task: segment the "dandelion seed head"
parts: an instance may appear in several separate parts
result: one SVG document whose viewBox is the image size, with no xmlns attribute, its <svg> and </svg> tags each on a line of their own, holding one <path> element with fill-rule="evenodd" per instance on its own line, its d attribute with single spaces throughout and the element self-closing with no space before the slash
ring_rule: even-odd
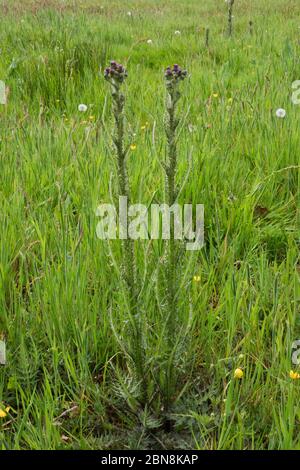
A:
<svg viewBox="0 0 300 470">
<path fill-rule="evenodd" d="M 280 108 L 276 110 L 276 115 L 277 117 L 282 119 L 286 117 L 286 110 L 282 108 Z"/>
<path fill-rule="evenodd" d="M 83 104 L 79 104 L 78 107 L 78 111 L 81 112 L 86 112 L 88 108 L 87 105 Z"/>
</svg>

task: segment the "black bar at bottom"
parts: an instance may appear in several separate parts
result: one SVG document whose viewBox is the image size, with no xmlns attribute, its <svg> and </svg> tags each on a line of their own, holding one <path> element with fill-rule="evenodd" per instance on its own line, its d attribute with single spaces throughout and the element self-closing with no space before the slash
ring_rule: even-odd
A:
<svg viewBox="0 0 300 470">
<path fill-rule="evenodd" d="M 109 451 L 60 451 L 1 451 L 1 468 L 4 468 L 5 463 L 9 464 L 16 463 L 26 463 L 43 465 L 44 464 L 50 465 L 55 463 L 62 465 L 81 468 L 86 465 L 93 465 L 95 469 L 100 467 L 104 468 L 120 466 L 127 469 L 136 469 L 148 466 L 156 466 L 161 465 L 173 467 L 181 467 L 185 466 L 196 467 L 197 465 L 226 464 L 235 467 L 236 465 L 266 463 L 276 461 L 277 465 L 282 458 L 286 466 L 287 460 L 290 466 L 293 460 L 298 460 L 299 454 L 295 451 L 190 451 L 181 450 L 169 451 L 119 451 L 115 450 Z"/>
</svg>

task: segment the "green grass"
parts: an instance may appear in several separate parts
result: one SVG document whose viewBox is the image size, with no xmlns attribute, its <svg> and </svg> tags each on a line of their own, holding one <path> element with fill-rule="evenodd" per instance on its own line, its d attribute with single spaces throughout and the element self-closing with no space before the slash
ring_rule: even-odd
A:
<svg viewBox="0 0 300 470">
<path fill-rule="evenodd" d="M 290 379 L 292 342 L 300 337 L 299 191 L 300 107 L 291 104 L 292 82 L 300 78 L 300 6 L 297 0 L 235 0 L 233 38 L 226 37 L 227 23 L 226 3 L 221 0 L 156 0 L 20 1 L 4 0 L 0 34 L 0 77 L 10 88 L 8 106 L 0 105 L 0 331 L 7 343 L 7 365 L 0 368 L 0 404 L 12 407 L 7 417 L 0 420 L 0 448 L 5 449 L 75 449 L 184 448 L 211 449 L 300 449 L 299 381 Z M 179 315 L 175 336 L 178 340 L 174 359 L 178 381 L 173 410 L 174 429 L 169 434 L 160 427 L 161 396 L 160 384 L 167 362 L 163 331 L 165 322 L 156 273 L 162 257 L 162 243 L 137 242 L 139 277 L 145 281 L 141 313 L 146 351 L 148 390 L 153 399 L 146 410 L 138 406 L 135 379 L 125 353 L 129 333 L 127 312 L 120 280 L 110 258 L 108 243 L 96 238 L 96 207 L 102 202 L 109 202 L 109 181 L 113 173 L 111 136 L 112 126 L 110 91 L 101 74 L 111 58 L 126 64 L 128 71 L 126 112 L 129 141 L 137 145 L 128 160 L 134 202 L 163 201 L 164 180 L 159 161 L 165 155 L 163 69 L 176 62 L 189 69 L 191 79 L 184 81 L 180 108 L 184 117 L 179 143 L 179 180 L 184 178 L 191 152 L 193 165 L 189 179 L 179 201 L 205 204 L 205 248 L 196 254 L 185 253 L 178 271 Z M 288 111 L 285 120 L 277 119 L 274 112 L 281 106 Z M 243 380 L 234 380 L 233 373 L 238 366 L 244 370 Z M 119 241 L 110 244 L 117 261 L 120 257 Z M 210 28 L 210 50 L 204 48 L 206 26 Z M 79 103 L 90 105 L 87 114 L 77 112 Z M 253 21 L 254 35 L 249 35 L 249 20 Z M 200 276 L 200 283 L 193 280 L 194 275 Z"/>
</svg>

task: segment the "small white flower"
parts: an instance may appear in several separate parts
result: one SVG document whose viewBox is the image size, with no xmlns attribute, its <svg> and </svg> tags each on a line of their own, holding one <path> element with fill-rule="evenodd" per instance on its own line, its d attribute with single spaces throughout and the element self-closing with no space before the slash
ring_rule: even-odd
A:
<svg viewBox="0 0 300 470">
<path fill-rule="evenodd" d="M 285 109 L 280 108 L 276 110 L 276 115 L 277 117 L 282 119 L 286 117 L 286 113 Z"/>
<path fill-rule="evenodd" d="M 181 35 L 181 31 L 177 30 L 176 30 L 174 34 L 177 35 Z"/>
<path fill-rule="evenodd" d="M 78 109 L 78 111 L 82 112 L 86 112 L 88 108 L 87 105 L 83 104 L 79 104 Z"/>
<path fill-rule="evenodd" d="M 148 39 L 147 42 L 147 44 L 153 44 L 153 43 L 152 39 Z"/>
<path fill-rule="evenodd" d="M 132 12 L 130 11 L 128 11 L 127 14 L 127 16 L 131 17 L 132 16 Z"/>
</svg>

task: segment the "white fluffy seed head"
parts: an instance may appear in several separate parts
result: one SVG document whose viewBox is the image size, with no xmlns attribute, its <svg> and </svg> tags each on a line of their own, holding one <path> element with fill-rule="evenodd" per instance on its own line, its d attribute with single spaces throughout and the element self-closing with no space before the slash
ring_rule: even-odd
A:
<svg viewBox="0 0 300 470">
<path fill-rule="evenodd" d="M 88 108 L 87 105 L 83 104 L 79 104 L 78 109 L 79 112 L 86 112 Z"/>
<path fill-rule="evenodd" d="M 277 117 L 282 119 L 286 117 L 286 113 L 285 109 L 281 108 L 280 108 L 276 110 L 276 115 Z"/>
</svg>

